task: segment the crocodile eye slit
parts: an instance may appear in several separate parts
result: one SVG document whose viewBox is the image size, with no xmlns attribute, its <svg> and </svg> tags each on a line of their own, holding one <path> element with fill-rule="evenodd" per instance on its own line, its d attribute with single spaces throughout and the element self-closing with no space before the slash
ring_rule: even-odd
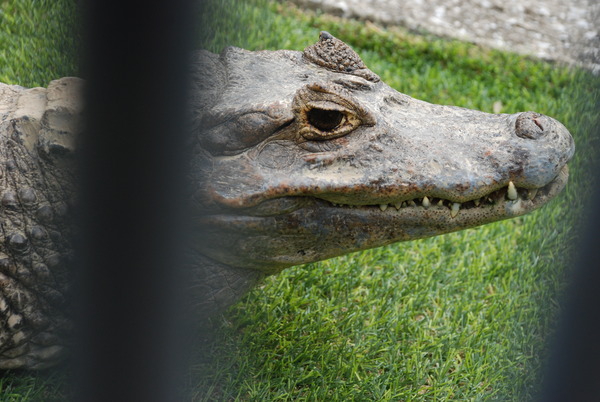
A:
<svg viewBox="0 0 600 402">
<path fill-rule="evenodd" d="M 342 106 L 329 102 L 315 102 L 306 106 L 306 109 L 301 111 L 299 116 L 301 127 L 299 132 L 302 137 L 307 140 L 328 140 L 340 137 L 346 135 L 351 132 L 362 124 L 360 117 L 356 115 L 354 111 Z"/>
<path fill-rule="evenodd" d="M 346 135 L 363 125 L 371 126 L 375 124 L 375 120 L 366 109 L 362 107 L 349 91 L 339 84 L 321 83 L 313 83 L 299 89 L 294 98 L 292 105 L 292 109 L 297 121 L 296 129 L 299 141 L 319 141 L 335 139 Z"/>
<path fill-rule="evenodd" d="M 324 132 L 331 131 L 337 128 L 342 122 L 344 115 L 342 112 L 334 110 L 329 110 L 314 108 L 307 112 L 307 122 L 317 129 Z"/>
</svg>

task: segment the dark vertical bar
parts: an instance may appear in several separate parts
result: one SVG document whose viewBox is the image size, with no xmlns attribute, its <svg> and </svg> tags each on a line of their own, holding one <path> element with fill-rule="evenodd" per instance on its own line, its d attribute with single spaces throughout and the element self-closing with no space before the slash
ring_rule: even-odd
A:
<svg viewBox="0 0 600 402">
<path fill-rule="evenodd" d="M 184 143 L 188 45 L 191 41 L 191 2 L 183 0 L 157 1 L 130 1 L 90 0 L 84 7 L 84 23 L 87 30 L 83 64 L 84 77 L 87 81 L 87 98 L 88 128 L 81 149 L 81 204 L 82 208 L 80 270 L 79 352 L 76 356 L 76 399 L 87 401 L 176 401 L 177 380 L 182 366 L 179 333 L 182 307 L 180 245 L 184 238 L 182 209 L 185 204 L 182 196 L 185 173 Z"/>
<path fill-rule="evenodd" d="M 598 233 L 600 229 L 600 211 L 595 204 L 600 196 L 600 189 L 596 188 L 591 199 L 587 201 L 585 223 L 580 231 L 579 246 L 576 262 L 569 276 L 568 292 L 564 302 L 564 308 L 560 315 L 558 330 L 552 346 L 551 355 L 546 369 L 541 392 L 537 399 L 543 402 L 584 401 L 600 401 L 600 237 Z M 600 165 L 597 161 L 588 164 L 592 173 L 586 172 L 588 181 L 598 183 L 598 173 Z M 595 137 L 600 139 L 600 119 L 593 128 Z M 590 96 L 590 101 L 594 101 Z"/>
</svg>

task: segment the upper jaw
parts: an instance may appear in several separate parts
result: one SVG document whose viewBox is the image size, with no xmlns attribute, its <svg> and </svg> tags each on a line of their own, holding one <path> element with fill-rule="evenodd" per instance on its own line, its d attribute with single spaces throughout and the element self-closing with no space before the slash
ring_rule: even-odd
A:
<svg viewBox="0 0 600 402">
<path fill-rule="evenodd" d="M 360 127 L 349 135 L 316 143 L 328 145 L 320 152 L 305 150 L 289 138 L 270 139 L 238 155 L 216 158 L 211 161 L 212 171 L 201 190 L 206 212 L 260 216 L 282 215 L 311 205 L 317 200 L 354 208 L 379 208 L 383 212 L 417 206 L 431 214 L 439 208 L 450 211 L 451 218 L 455 218 L 457 211 L 478 210 L 504 200 L 509 208 L 506 215 L 513 216 L 518 212 L 535 209 L 557 194 L 564 185 L 568 176 L 566 164 L 574 152 L 573 140 L 567 129 L 554 119 L 531 112 L 508 115 L 495 115 L 453 107 L 434 105 L 411 99 L 411 106 L 393 104 L 390 110 L 383 110 L 374 126 Z"/>
</svg>

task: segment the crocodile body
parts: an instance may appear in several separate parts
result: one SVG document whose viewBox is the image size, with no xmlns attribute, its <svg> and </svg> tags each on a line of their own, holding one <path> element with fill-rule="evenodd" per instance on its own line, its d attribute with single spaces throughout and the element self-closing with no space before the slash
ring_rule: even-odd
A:
<svg viewBox="0 0 600 402">
<path fill-rule="evenodd" d="M 75 136 L 81 131 L 81 81 L 75 77 L 54 81 L 46 88 L 27 88 L 0 84 L 0 237 L 0 368 L 42 368 L 60 358 L 64 352 L 64 341 L 71 329 L 67 301 L 69 297 L 72 228 L 68 217 L 75 197 L 75 186 L 73 153 Z"/>
<path fill-rule="evenodd" d="M 281 50 L 252 52 L 230 47 L 219 55 L 201 50 L 193 56 L 190 141 L 192 152 L 189 186 L 192 218 L 198 230 L 192 236 L 188 262 L 193 278 L 194 300 L 190 301 L 201 317 L 228 307 L 265 276 L 291 266 L 392 243 L 437 235 L 521 215 L 541 206 L 558 194 L 567 183 L 567 163 L 575 150 L 569 131 L 554 119 L 533 112 L 495 115 L 456 107 L 428 104 L 393 90 L 368 69 L 351 47 L 323 31 L 318 42 L 301 52 Z M 63 303 L 68 293 L 71 228 L 67 219 L 74 194 L 71 161 L 74 139 L 80 131 L 80 80 L 69 78 L 52 82 L 47 89 L 0 85 L 0 161 L 2 194 L 0 260 L 0 368 L 39 368 L 54 364 L 64 352 L 65 335 L 69 330 L 68 307 Z"/>
</svg>

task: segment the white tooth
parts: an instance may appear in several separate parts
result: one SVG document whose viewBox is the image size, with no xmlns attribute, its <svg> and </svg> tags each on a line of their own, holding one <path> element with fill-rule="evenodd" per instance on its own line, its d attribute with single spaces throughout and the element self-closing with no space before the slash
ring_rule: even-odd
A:
<svg viewBox="0 0 600 402">
<path fill-rule="evenodd" d="M 394 207 L 398 210 L 402 207 L 402 203 L 400 202 L 398 202 L 394 204 Z"/>
<path fill-rule="evenodd" d="M 381 211 L 385 211 L 388 207 L 388 205 L 386 204 L 380 204 L 379 206 L 381 210 Z"/>
<path fill-rule="evenodd" d="M 444 200 L 440 199 L 437 204 L 438 206 L 442 207 L 443 205 L 443 201 Z"/>
<path fill-rule="evenodd" d="M 518 196 L 516 188 L 511 180 L 508 185 L 508 188 L 507 195 L 510 200 L 516 200 Z"/>
<path fill-rule="evenodd" d="M 402 208 L 406 207 L 407 205 L 407 203 L 406 202 L 402 202 L 401 207 Z"/>
<path fill-rule="evenodd" d="M 428 197 L 425 196 L 422 201 L 422 203 L 423 207 L 427 208 L 431 205 L 429 200 Z"/>
<path fill-rule="evenodd" d="M 461 204 L 459 203 L 453 203 L 451 209 L 451 217 L 453 218 L 457 216 L 460 209 Z"/>
<path fill-rule="evenodd" d="M 408 200 L 408 205 L 410 206 L 414 206 L 412 207 L 416 206 L 416 204 L 414 200 L 410 200 L 409 202 Z"/>
<path fill-rule="evenodd" d="M 475 199 L 474 202 L 475 206 L 479 206 L 481 201 L 481 199 L 479 198 L 477 199 Z"/>
<path fill-rule="evenodd" d="M 537 188 L 533 189 L 530 189 L 528 192 L 528 198 L 529 200 L 533 200 L 537 194 L 538 190 Z"/>
</svg>

